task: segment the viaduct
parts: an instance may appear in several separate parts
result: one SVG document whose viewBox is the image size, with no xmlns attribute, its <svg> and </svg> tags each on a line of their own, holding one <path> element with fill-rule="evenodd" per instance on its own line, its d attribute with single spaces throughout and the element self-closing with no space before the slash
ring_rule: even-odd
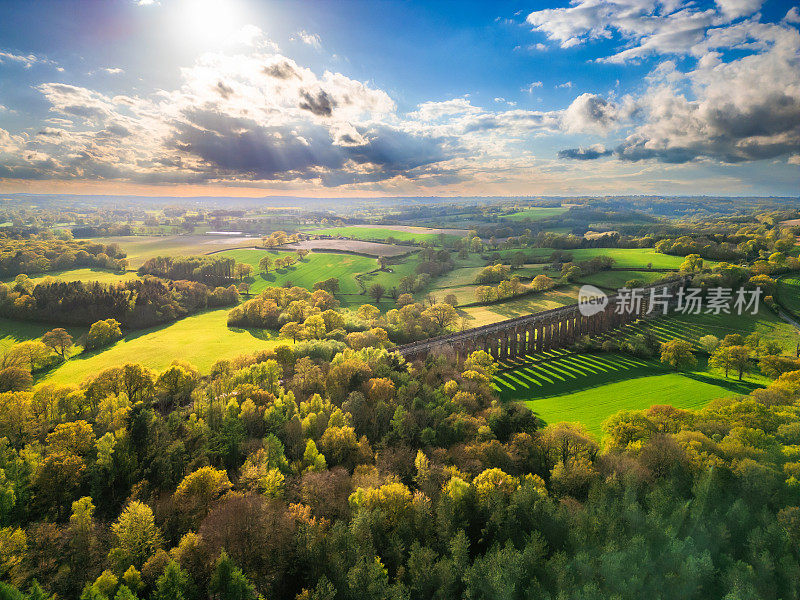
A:
<svg viewBox="0 0 800 600">
<path fill-rule="evenodd" d="M 432 353 L 454 353 L 457 359 L 462 360 L 475 350 L 484 350 L 497 359 L 515 358 L 529 353 L 569 347 L 582 336 L 602 333 L 650 316 L 662 314 L 674 304 L 676 293 L 687 284 L 683 278 L 677 280 L 641 288 L 640 301 L 631 306 L 630 301 L 618 295 L 609 296 L 607 304 L 604 309 L 588 316 L 584 315 L 576 304 L 515 318 L 453 334 L 443 335 L 399 346 L 394 350 L 410 361 L 421 359 Z M 657 301 L 667 295 L 673 299 L 666 305 Z M 654 300 L 652 311 L 650 300 Z"/>
</svg>

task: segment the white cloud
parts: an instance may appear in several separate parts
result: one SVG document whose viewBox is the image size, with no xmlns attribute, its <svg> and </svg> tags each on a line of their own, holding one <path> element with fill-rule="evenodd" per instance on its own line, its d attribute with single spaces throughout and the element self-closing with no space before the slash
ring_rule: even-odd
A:
<svg viewBox="0 0 800 600">
<path fill-rule="evenodd" d="M 528 14 L 527 21 L 534 30 L 543 33 L 551 40 L 558 42 L 562 48 L 568 48 L 599 39 L 613 39 L 615 35 L 626 41 L 625 48 L 613 55 L 599 58 L 601 62 L 622 63 L 640 60 L 647 56 L 672 53 L 678 55 L 696 54 L 708 35 L 738 19 L 752 15 L 759 10 L 763 0 L 717 0 L 717 8 L 700 9 L 692 2 L 645 0 L 574 0 L 569 7 L 539 10 Z"/>
<path fill-rule="evenodd" d="M 526 21 L 565 48 L 599 39 L 620 39 L 619 49 L 597 61 L 624 64 L 653 57 L 659 61 L 645 80 L 647 87 L 638 98 L 625 97 L 618 106 L 594 94 L 581 94 L 564 113 L 563 124 L 567 131 L 607 134 L 623 126 L 633 127 L 614 151 L 618 157 L 633 161 L 648 159 L 677 163 L 706 158 L 729 163 L 800 154 L 800 33 L 786 24 L 760 22 L 761 0 L 718 0 L 716 8 L 701 8 L 690 2 L 658 2 L 654 0 L 573 0 L 569 7 L 533 11 Z M 608 155 L 608 151 L 574 149 L 563 153 L 565 157 L 585 159 Z M 687 57 L 689 67 L 681 71 L 672 57 Z M 725 53 L 732 50 L 740 51 L 737 57 Z M 784 21 L 794 18 L 791 10 Z"/>
<path fill-rule="evenodd" d="M 446 186 L 468 179 L 477 185 L 529 181 L 533 163 L 576 175 L 570 161 L 599 160 L 598 169 L 634 173 L 665 168 L 654 161 L 676 163 L 698 160 L 733 162 L 775 157 L 795 165 L 800 155 L 800 33 L 790 25 L 762 23 L 758 14 L 733 20 L 721 11 L 646 0 L 577 0 L 564 11 L 582 7 L 587 25 L 583 34 L 564 25 L 558 32 L 567 46 L 609 36 L 620 43 L 605 59 L 623 64 L 653 56 L 658 60 L 635 97 L 614 93 L 581 93 L 560 110 L 521 110 L 500 96 L 484 108 L 470 95 L 419 104 L 413 111 L 401 113 L 387 92 L 334 71 L 313 71 L 284 54 L 256 28 L 243 31 L 238 44 L 202 56 L 181 71 L 179 85 L 147 95 L 107 94 L 81 86 L 49 81 L 36 87 L 51 105 L 51 116 L 27 133 L 0 132 L 0 177 L 23 179 L 96 179 L 142 183 L 207 183 L 274 186 L 338 185 L 399 191 L 403 185 Z M 544 154 L 534 152 L 538 139 L 562 135 L 603 137 L 579 140 L 557 153 L 549 139 Z M 645 15 L 653 20 L 652 31 L 644 30 Z M 712 22 L 696 35 L 697 23 Z M 537 81 L 524 89 L 531 92 L 543 84 Z M 684 39 L 679 32 L 681 23 L 687 27 Z M 727 49 L 739 50 L 731 59 Z M 556 86 L 570 89 L 571 81 Z"/>
<path fill-rule="evenodd" d="M 764 0 L 716 0 L 716 3 L 724 15 L 733 20 L 742 17 L 751 15 L 759 10 Z"/>
<path fill-rule="evenodd" d="M 4 52 L 0 51 L 0 64 L 5 63 L 16 63 L 21 64 L 26 68 L 31 68 L 35 64 L 43 60 L 33 54 L 24 55 L 11 53 L 12 52 Z"/>
<path fill-rule="evenodd" d="M 600 134 L 605 133 L 615 127 L 619 120 L 619 113 L 616 105 L 597 95 L 585 93 L 576 98 L 565 111 L 562 120 L 565 130 L 571 133 L 595 133 Z"/>
<path fill-rule="evenodd" d="M 800 23 L 800 11 L 797 6 L 792 6 L 786 14 L 783 19 L 785 21 L 789 23 Z"/>
<path fill-rule="evenodd" d="M 537 88 L 541 88 L 544 82 L 540 81 L 535 81 L 533 82 L 532 82 L 527 86 L 521 89 L 521 91 L 526 92 L 532 94 L 535 89 Z"/>
<path fill-rule="evenodd" d="M 238 43 L 247 46 L 260 47 L 267 48 L 275 52 L 279 51 L 278 45 L 266 38 L 262 30 L 257 25 L 249 24 L 244 26 L 231 36 L 231 41 L 233 44 Z"/>
<path fill-rule="evenodd" d="M 645 121 L 620 146 L 621 156 L 632 160 L 656 158 L 670 162 L 681 162 L 707 156 L 724 162 L 737 162 L 776 157 L 800 152 L 800 35 L 795 31 L 768 51 L 725 62 L 716 53 L 709 53 L 699 60 L 696 68 L 684 75 L 683 80 L 656 83 L 637 101 Z"/>
<path fill-rule="evenodd" d="M 318 74 L 287 57 L 257 49 L 245 54 L 209 53 L 181 71 L 181 85 L 176 89 L 157 92 L 147 97 L 120 95 L 111 97 L 86 87 L 54 82 L 44 83 L 37 87 L 50 104 L 52 117 L 30 137 L 3 134 L 0 156 L 0 177 L 23 179 L 100 179 L 149 183 L 258 182 L 313 181 L 320 185 L 366 184 L 389 179 L 427 177 L 442 170 L 438 165 L 448 157 L 445 147 L 448 141 L 436 135 L 434 127 L 414 126 L 398 117 L 394 102 L 385 92 L 331 70 Z M 431 115 L 437 112 L 454 115 L 470 103 L 463 98 L 437 107 L 422 107 Z"/>
<path fill-rule="evenodd" d="M 120 68 L 112 67 L 109 67 L 101 69 L 108 74 L 115 75 L 124 73 L 124 70 Z"/>
<path fill-rule="evenodd" d="M 456 98 L 450 100 L 438 102 L 426 102 L 419 105 L 417 111 L 409 113 L 409 117 L 425 122 L 435 121 L 443 118 L 452 117 L 458 115 L 475 114 L 479 114 L 483 112 L 481 108 L 473 106 L 470 101 L 464 98 Z"/>
<path fill-rule="evenodd" d="M 316 34 L 310 33 L 304 30 L 300 30 L 294 35 L 289 38 L 293 41 L 300 41 L 305 44 L 309 45 L 317 49 L 321 49 L 321 38 Z"/>
<path fill-rule="evenodd" d="M 554 87 L 559 88 L 565 88 L 569 89 L 573 87 L 573 85 L 572 81 L 566 81 L 566 82 L 559 84 Z"/>
</svg>

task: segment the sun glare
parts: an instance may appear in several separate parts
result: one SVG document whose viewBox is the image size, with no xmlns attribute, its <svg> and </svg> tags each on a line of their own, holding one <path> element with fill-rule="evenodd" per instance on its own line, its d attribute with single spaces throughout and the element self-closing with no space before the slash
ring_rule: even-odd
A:
<svg viewBox="0 0 800 600">
<path fill-rule="evenodd" d="M 217 43 L 226 40 L 238 30 L 243 24 L 241 9 L 238 2 L 231 0 L 183 0 L 175 16 L 178 26 L 184 37 L 195 42 L 204 43 Z"/>
</svg>

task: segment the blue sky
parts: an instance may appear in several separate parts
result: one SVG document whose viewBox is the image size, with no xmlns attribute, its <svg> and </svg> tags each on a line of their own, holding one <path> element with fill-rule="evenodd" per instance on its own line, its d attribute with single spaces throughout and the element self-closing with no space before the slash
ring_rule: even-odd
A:
<svg viewBox="0 0 800 600">
<path fill-rule="evenodd" d="M 792 1 L 720 0 L 712 3 L 636 0 L 579 0 L 547 3 L 491 2 L 257 2 L 250 0 L 115 0 L 92 2 L 0 2 L 0 191 L 249 195 L 443 195 L 719 194 L 796 195 L 800 178 L 800 15 Z"/>
</svg>

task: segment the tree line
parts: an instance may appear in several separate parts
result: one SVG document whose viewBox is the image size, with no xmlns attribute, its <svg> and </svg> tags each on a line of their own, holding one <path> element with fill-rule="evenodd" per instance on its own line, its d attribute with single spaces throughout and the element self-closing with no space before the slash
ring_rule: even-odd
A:
<svg viewBox="0 0 800 600">
<path fill-rule="evenodd" d="M 23 274 L 10 284 L 0 283 L 0 316 L 16 319 L 78 325 L 89 325 L 99 320 L 113 318 L 127 328 L 141 328 L 172 321 L 207 307 L 229 306 L 240 301 L 236 286 L 210 288 L 201 283 L 190 281 L 166 281 L 151 277 L 143 279 L 107 284 L 96 282 L 66 281 L 50 279 L 34 284 Z"/>
<path fill-rule="evenodd" d="M 237 276 L 235 259 L 214 255 L 208 256 L 160 256 L 151 258 L 144 262 L 138 270 L 140 276 L 150 275 L 173 280 L 188 280 L 197 281 L 216 286 L 231 284 Z"/>
<path fill-rule="evenodd" d="M 544 426 L 522 405 L 497 401 L 491 383 L 497 367 L 484 351 L 473 352 L 462 364 L 441 355 L 410 365 L 382 348 L 345 349 L 326 360 L 287 345 L 215 364 L 207 376 L 179 360 L 159 373 L 134 363 L 111 367 L 78 386 L 43 386 L 35 391 L 0 394 L 0 593 L 9 598 L 80 598 L 96 600 L 235 598 L 355 599 L 656 597 L 661 598 L 789 598 L 798 594 L 800 526 L 800 371 L 783 373 L 766 389 L 712 403 L 697 412 L 662 406 L 620 413 L 606 420 L 602 446 L 578 424 L 556 423 Z"/>
<path fill-rule="evenodd" d="M 117 244 L 107 244 L 69 239 L 60 239 L 44 235 L 34 235 L 20 239 L 6 237 L 0 233 L 0 279 L 12 278 L 19 274 L 34 274 L 60 270 L 89 267 L 96 267 L 118 271 L 124 271 L 127 266 L 127 260 Z"/>
</svg>

